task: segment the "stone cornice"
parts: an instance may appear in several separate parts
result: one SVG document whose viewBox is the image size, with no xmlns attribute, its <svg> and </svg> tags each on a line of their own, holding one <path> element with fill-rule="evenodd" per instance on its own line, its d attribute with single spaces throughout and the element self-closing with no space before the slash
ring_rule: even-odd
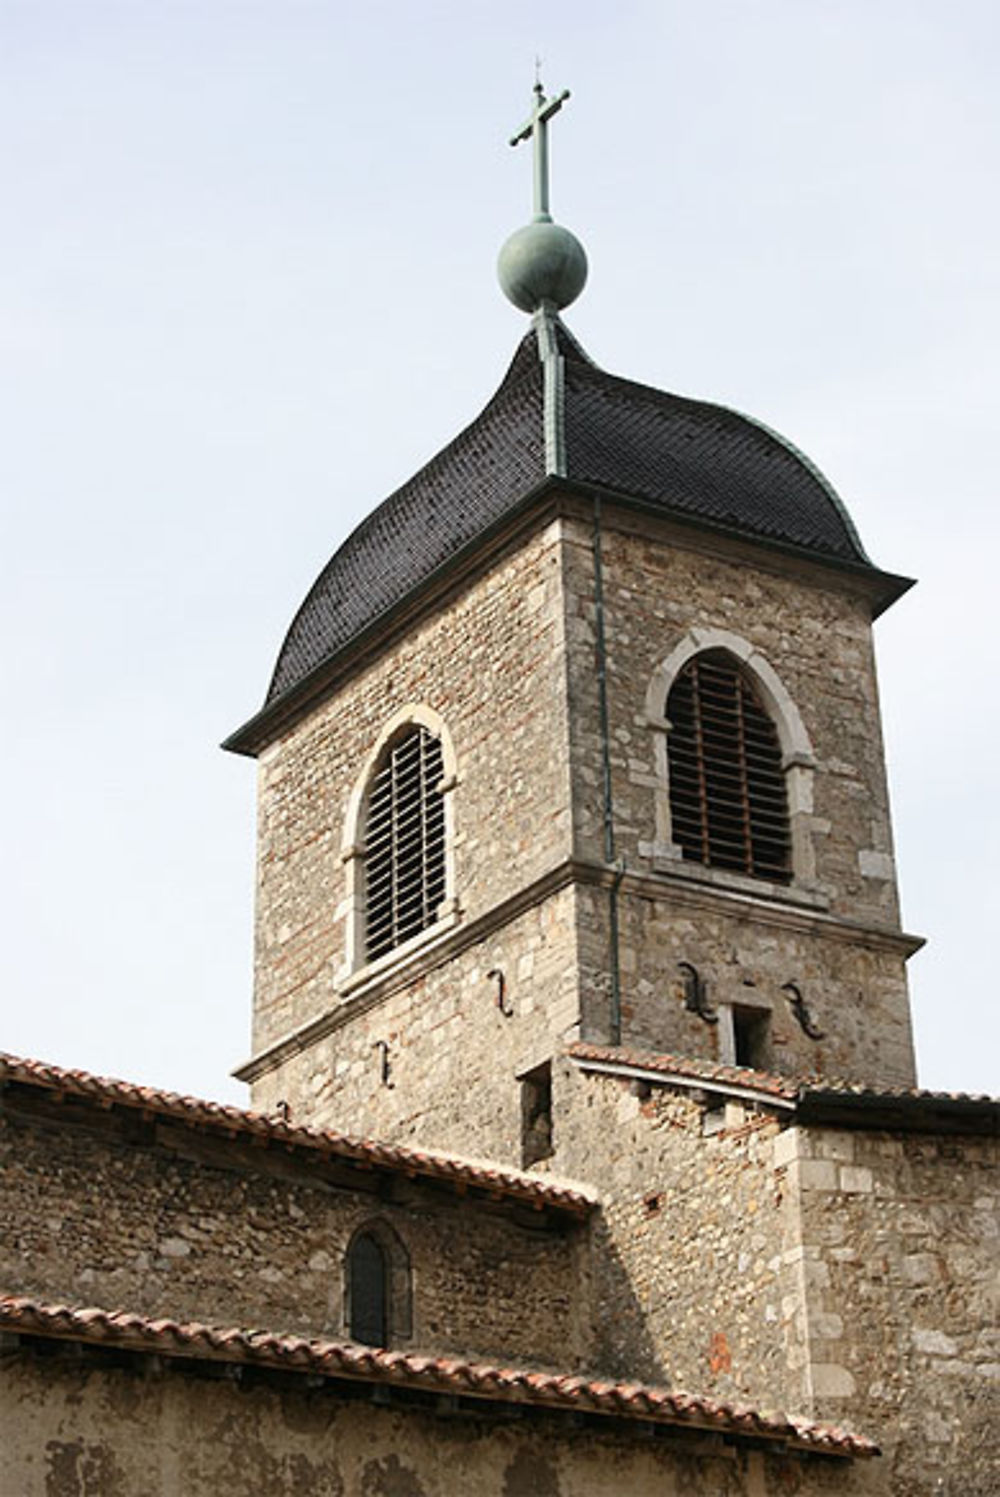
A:
<svg viewBox="0 0 1000 1497">
<path fill-rule="evenodd" d="M 610 888 L 619 879 L 621 892 L 734 918 L 751 919 L 765 925 L 906 957 L 922 947 L 923 939 L 883 928 L 862 925 L 775 898 L 753 896 L 743 890 L 696 883 L 668 872 L 625 872 L 586 860 L 567 858 L 524 886 L 521 890 L 472 919 L 462 919 L 435 940 L 431 940 L 324 1011 L 275 1040 L 236 1067 L 233 1076 L 250 1083 L 304 1051 L 424 975 L 436 969 L 570 885 Z"/>
<path fill-rule="evenodd" d="M 223 749 L 253 757 L 312 712 L 317 705 L 404 632 L 425 619 L 453 593 L 494 564 L 499 551 L 541 528 L 557 515 L 588 517 L 596 495 L 608 506 L 606 513 L 614 527 L 639 532 L 652 526 L 667 543 L 797 577 L 805 576 L 819 586 L 837 586 L 865 599 L 875 618 L 914 584 L 910 580 L 861 563 L 811 553 L 793 545 L 759 537 L 680 512 L 665 512 L 657 503 L 569 479 L 549 475 L 532 488 L 496 522 L 455 553 L 407 595 L 364 628 L 353 640 L 318 664 L 286 694 L 265 706 L 222 742 Z"/>
<path fill-rule="evenodd" d="M 663 867 L 654 872 L 627 870 L 620 888 L 639 895 L 730 916 L 749 917 L 774 926 L 899 955 L 906 959 L 925 945 L 924 938 L 892 929 L 846 920 L 814 907 L 814 896 L 808 892 L 799 900 L 794 886 L 787 890 L 778 885 L 768 886 L 768 894 L 760 895 L 748 892 L 746 879 L 735 877 L 731 888 L 721 882 L 703 883 L 683 868 L 677 871 Z M 579 864 L 580 869 L 590 869 L 590 876 L 581 871 L 580 881 L 611 886 L 617 876 L 616 870 L 594 865 Z"/>
<path fill-rule="evenodd" d="M 349 993 L 334 1007 L 290 1031 L 235 1068 L 231 1074 L 238 1079 L 251 1082 L 333 1032 L 420 977 L 435 969 L 575 881 L 574 861 L 566 860 L 474 919 L 461 921 L 437 940 L 430 940 L 389 969 L 380 973 L 359 989 Z"/>
</svg>

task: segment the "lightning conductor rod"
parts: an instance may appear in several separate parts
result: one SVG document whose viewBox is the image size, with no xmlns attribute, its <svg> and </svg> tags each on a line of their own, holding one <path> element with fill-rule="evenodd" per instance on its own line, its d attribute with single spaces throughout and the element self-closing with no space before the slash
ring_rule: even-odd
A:
<svg viewBox="0 0 1000 1497">
<path fill-rule="evenodd" d="M 534 85 L 535 103 L 529 118 L 510 139 L 509 143 L 512 147 L 529 138 L 533 141 L 534 190 L 534 203 L 533 222 L 552 222 L 549 203 L 548 143 L 547 134 L 548 121 L 560 110 L 564 102 L 570 98 L 570 90 L 564 90 L 550 100 L 545 100 L 542 82 L 538 79 Z"/>
</svg>

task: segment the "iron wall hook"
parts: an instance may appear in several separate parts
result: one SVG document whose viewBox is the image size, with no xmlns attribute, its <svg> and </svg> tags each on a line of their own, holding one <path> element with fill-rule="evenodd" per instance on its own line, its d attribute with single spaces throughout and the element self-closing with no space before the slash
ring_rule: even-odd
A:
<svg viewBox="0 0 1000 1497">
<path fill-rule="evenodd" d="M 389 1089 L 394 1089 L 394 1083 L 391 1079 L 391 1067 L 389 1057 L 389 1043 L 384 1040 L 377 1040 L 374 1045 L 374 1049 L 380 1052 L 380 1076 L 381 1084 Z"/>
<path fill-rule="evenodd" d="M 501 1014 L 506 1018 L 514 1017 L 514 1007 L 508 1004 L 506 998 L 506 982 L 504 972 L 498 968 L 493 968 L 487 974 L 487 978 L 497 982 L 496 1004 Z"/>
<path fill-rule="evenodd" d="M 793 982 L 788 982 L 782 985 L 782 991 L 788 994 L 791 1007 L 794 1014 L 804 1033 L 813 1040 L 819 1040 L 825 1038 L 825 1032 L 819 1028 L 814 1019 L 807 1003 L 798 986 Z"/>
<path fill-rule="evenodd" d="M 684 995 L 685 1008 L 689 1011 L 695 1013 L 707 1023 L 714 1024 L 718 1022 L 718 1013 L 708 1004 L 706 984 L 695 967 L 687 961 L 681 961 L 677 965 L 684 975 L 685 997 Z"/>
</svg>

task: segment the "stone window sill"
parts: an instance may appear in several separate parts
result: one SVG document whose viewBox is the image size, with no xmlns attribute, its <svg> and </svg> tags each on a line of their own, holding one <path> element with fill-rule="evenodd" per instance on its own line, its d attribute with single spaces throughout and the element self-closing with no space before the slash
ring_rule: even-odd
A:
<svg viewBox="0 0 1000 1497">
<path fill-rule="evenodd" d="M 701 885 L 720 890 L 819 911 L 827 911 L 830 906 L 830 899 L 817 888 L 795 883 L 786 885 L 684 860 L 672 849 L 654 846 L 651 850 L 651 859 L 655 873 L 672 880 Z"/>
<path fill-rule="evenodd" d="M 461 914 L 454 901 L 448 901 L 441 915 L 433 924 L 382 956 L 348 974 L 339 974 L 335 984 L 337 995 L 344 999 L 376 986 L 387 976 L 397 976 L 411 967 L 417 967 L 426 952 L 442 942 L 460 922 Z"/>
</svg>

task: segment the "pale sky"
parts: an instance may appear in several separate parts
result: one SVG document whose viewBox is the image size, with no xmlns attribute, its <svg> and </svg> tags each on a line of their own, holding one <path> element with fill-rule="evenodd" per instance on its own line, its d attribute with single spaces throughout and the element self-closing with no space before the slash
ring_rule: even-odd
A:
<svg viewBox="0 0 1000 1497">
<path fill-rule="evenodd" d="M 0 0 L 0 120 L 5 157 L 0 212 L 0 492 L 3 496 L 3 753 L 7 806 L 2 908 L 6 963 L 0 1049 L 243 1103 L 229 1069 L 249 1052 L 254 768 L 216 745 L 260 705 L 282 636 L 312 579 L 348 531 L 476 414 L 500 379 L 526 321 L 502 300 L 493 269 L 500 242 L 530 214 L 529 160 L 505 143 L 528 109 L 536 52 L 548 87 L 574 92 L 553 130 L 553 209 L 587 244 L 592 278 L 567 321 L 593 357 L 612 372 L 749 411 L 803 448 L 837 486 L 877 564 L 921 580 L 876 628 L 905 927 L 929 938 L 911 969 L 921 1081 L 930 1088 L 1000 1092 L 1000 1035 L 993 938 L 1000 923 L 995 776 L 1000 713 L 993 635 L 997 618 L 997 392 L 1000 387 L 1000 6 L 968 0 L 760 0 L 601 4 L 311 3 L 300 0 Z"/>
</svg>

